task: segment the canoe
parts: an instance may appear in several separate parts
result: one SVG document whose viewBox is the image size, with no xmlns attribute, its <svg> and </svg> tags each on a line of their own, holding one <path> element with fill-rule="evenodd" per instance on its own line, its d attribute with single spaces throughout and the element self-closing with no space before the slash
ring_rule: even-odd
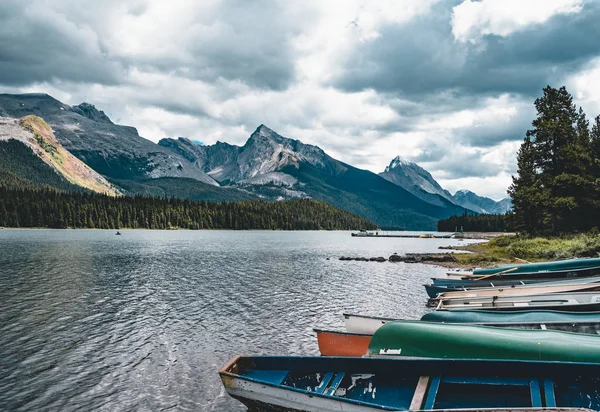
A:
<svg viewBox="0 0 600 412">
<path fill-rule="evenodd" d="M 529 285 L 550 282 L 555 282 L 557 278 L 522 279 L 516 279 L 512 280 L 508 279 L 499 279 L 491 278 L 482 281 L 478 281 L 470 279 L 462 280 L 455 280 L 432 278 L 432 283 L 423 285 L 425 288 L 426 292 L 430 298 L 435 298 L 438 294 L 446 292 L 468 290 L 474 289 L 518 285 Z"/>
<path fill-rule="evenodd" d="M 461 310 L 470 309 L 527 309 L 531 308 L 550 309 L 565 308 L 559 310 L 596 311 L 600 305 L 600 292 L 574 292 L 572 293 L 565 293 L 544 295 L 491 297 L 481 298 L 468 298 L 462 299 L 440 300 L 437 309 Z M 589 309 L 594 306 L 597 309 Z"/>
<path fill-rule="evenodd" d="M 536 322 L 551 323 L 570 323 L 574 324 L 583 323 L 600 323 L 600 312 L 574 312 L 539 310 L 528 310 L 508 312 L 480 310 L 472 311 L 451 311 L 439 310 L 430 312 L 421 317 L 421 321 L 455 323 L 532 323 Z"/>
<path fill-rule="evenodd" d="M 528 410 L 545 411 L 584 406 L 592 410 L 600 410 L 600 391 L 597 382 L 600 377 L 600 366 L 596 364 L 540 362 L 386 358 L 271 357 L 267 356 L 245 357 L 236 356 L 219 371 L 224 388 L 230 396 L 240 401 L 251 411 L 359 412 L 390 411 L 446 410 L 511 412 Z"/>
<path fill-rule="evenodd" d="M 379 328 L 372 337 L 367 356 L 401 356 L 412 357 L 445 358 L 539 360 L 565 362 L 586 362 L 600 364 L 600 336 L 547 330 L 524 330 L 457 324 L 434 323 L 418 321 L 398 321 L 387 323 Z"/>
<path fill-rule="evenodd" d="M 475 280 L 478 278 L 460 278 L 456 279 L 438 278 L 431 278 L 431 285 L 441 287 L 453 287 L 460 288 L 464 287 L 468 288 L 479 287 L 486 287 L 501 286 L 523 284 L 537 283 L 557 280 L 557 278 L 546 278 L 524 279 L 501 278 L 491 277 L 482 281 Z"/>
<path fill-rule="evenodd" d="M 501 276 L 512 276 L 525 273 L 533 274 L 537 273 L 550 275 L 554 272 L 564 272 L 586 270 L 593 270 L 600 273 L 600 258 L 579 258 L 563 260 L 523 264 L 518 264 L 502 266 L 490 268 L 478 268 L 473 270 L 473 275 L 480 275 L 484 276 L 506 271 L 512 270 Z"/>
<path fill-rule="evenodd" d="M 317 335 L 318 346 L 322 356 L 351 356 L 360 357 L 365 355 L 371 340 L 371 334 L 361 334 L 317 329 L 312 329 Z"/>
<path fill-rule="evenodd" d="M 453 311 L 441 310 L 430 312 L 422 317 L 420 321 L 429 322 L 460 323 L 507 328 L 541 330 L 554 330 L 595 335 L 600 334 L 600 312 L 584 312 L 582 317 L 577 317 L 582 313 L 574 312 L 544 311 L 529 311 L 525 314 L 520 311 L 516 312 L 488 311 Z M 357 333 L 353 327 L 360 327 L 360 336 L 370 336 L 385 323 L 403 320 L 399 319 L 382 318 L 360 315 L 344 314 L 345 318 L 349 320 L 346 327 L 348 334 Z M 344 349 L 340 346 L 335 350 L 329 350 L 330 356 L 341 356 Z M 537 319 L 535 313 L 541 314 Z"/>
<path fill-rule="evenodd" d="M 481 298 L 490 297 L 519 296 L 528 296 L 574 292 L 587 291 L 600 291 L 600 279 L 594 277 L 592 278 L 573 279 L 557 282 L 550 282 L 541 284 L 516 286 L 518 285 L 489 288 L 484 288 L 462 291 L 452 291 L 443 293 L 437 296 L 436 299 L 450 300 L 455 299 Z"/>
<path fill-rule="evenodd" d="M 394 318 L 376 317 L 369 316 L 357 314 L 351 314 L 343 313 L 345 328 L 348 333 L 363 334 L 371 335 L 381 326 L 388 322 L 398 320 Z"/>
</svg>

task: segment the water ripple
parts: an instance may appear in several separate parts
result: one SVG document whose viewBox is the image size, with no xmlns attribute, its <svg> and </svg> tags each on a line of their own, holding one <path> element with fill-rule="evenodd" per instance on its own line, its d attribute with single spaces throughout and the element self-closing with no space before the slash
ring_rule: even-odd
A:
<svg viewBox="0 0 600 412">
<path fill-rule="evenodd" d="M 122 411 L 243 411 L 242 405 L 226 396 L 216 371 L 235 354 L 318 355 L 313 327 L 343 328 L 342 312 L 358 312 L 376 315 L 417 318 L 426 312 L 427 298 L 421 286 L 429 277 L 443 275 L 444 269 L 421 265 L 338 261 L 338 256 L 387 256 L 398 253 L 436 250 L 438 246 L 452 244 L 452 240 L 420 239 L 352 239 L 347 232 L 177 232 L 125 231 L 117 238 L 112 231 L 91 231 L 1 230 L 0 239 L 0 410 Z"/>
</svg>

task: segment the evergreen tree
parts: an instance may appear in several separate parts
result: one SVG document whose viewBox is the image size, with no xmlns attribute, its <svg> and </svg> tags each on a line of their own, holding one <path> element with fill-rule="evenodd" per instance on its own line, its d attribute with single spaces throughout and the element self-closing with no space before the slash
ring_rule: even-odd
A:
<svg viewBox="0 0 600 412">
<path fill-rule="evenodd" d="M 585 229 L 589 224 L 590 214 L 594 205 L 592 164 L 589 124 L 582 110 L 577 111 L 572 98 L 564 86 L 558 89 L 547 86 L 543 91 L 543 96 L 534 101 L 538 116 L 532 123 L 533 129 L 527 131 L 525 139 L 518 154 L 518 173 L 508 191 L 513 200 L 518 227 L 528 232 L 543 231 L 554 233 Z"/>
</svg>

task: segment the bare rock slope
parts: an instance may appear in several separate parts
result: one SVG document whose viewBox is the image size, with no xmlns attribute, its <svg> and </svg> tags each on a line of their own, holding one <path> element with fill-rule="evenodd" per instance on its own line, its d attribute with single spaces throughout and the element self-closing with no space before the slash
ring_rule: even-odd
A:
<svg viewBox="0 0 600 412">
<path fill-rule="evenodd" d="M 34 115 L 29 115 L 20 119 L 0 118 L 0 140 L 14 139 L 21 142 L 28 147 L 46 164 L 72 184 L 100 193 L 115 195 L 120 192 L 103 177 L 69 152 L 59 143 L 49 125 L 42 119 Z"/>
</svg>

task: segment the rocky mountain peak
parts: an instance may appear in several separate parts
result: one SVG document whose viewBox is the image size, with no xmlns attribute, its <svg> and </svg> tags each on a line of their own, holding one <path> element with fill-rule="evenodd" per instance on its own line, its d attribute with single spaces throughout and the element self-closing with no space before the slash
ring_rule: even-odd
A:
<svg viewBox="0 0 600 412">
<path fill-rule="evenodd" d="M 407 160 L 399 155 L 398 155 L 390 162 L 389 166 L 386 167 L 385 172 L 388 172 L 396 168 L 403 166 L 416 166 L 416 164 Z"/>
<path fill-rule="evenodd" d="M 86 103 L 84 102 L 71 108 L 71 111 L 81 115 L 93 121 L 113 124 L 109 117 L 102 111 L 97 109 L 93 104 Z"/>
</svg>

